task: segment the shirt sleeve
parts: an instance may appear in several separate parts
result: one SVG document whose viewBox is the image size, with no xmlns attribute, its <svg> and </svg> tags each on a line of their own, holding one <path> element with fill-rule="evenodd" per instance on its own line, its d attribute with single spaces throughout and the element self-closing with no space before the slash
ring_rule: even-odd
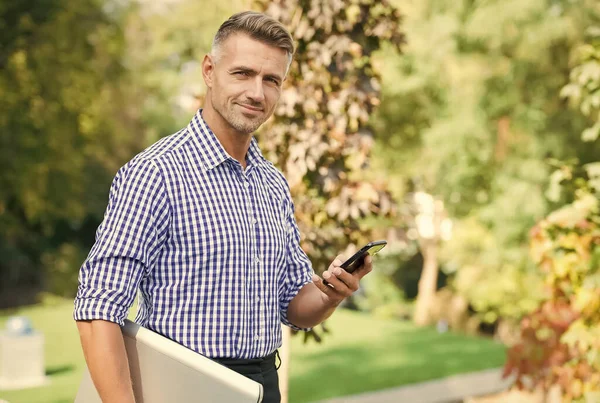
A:
<svg viewBox="0 0 600 403">
<path fill-rule="evenodd" d="M 291 323 L 288 319 L 287 314 L 289 305 L 293 298 L 297 295 L 301 288 L 312 281 L 312 276 L 313 272 L 312 265 L 308 257 L 300 245 L 300 232 L 294 216 L 294 205 L 289 197 L 286 210 L 287 242 L 286 261 L 287 265 L 284 280 L 280 285 L 279 296 L 279 302 L 280 316 L 282 323 L 296 330 L 310 330 L 310 328 L 300 328 Z"/>
<path fill-rule="evenodd" d="M 138 286 L 142 278 L 151 270 L 167 236 L 170 219 L 170 209 L 163 179 L 156 164 L 150 160 L 134 160 L 119 170 L 111 186 L 108 206 L 103 219 L 96 233 L 96 240 L 87 258 L 80 269 L 78 291 L 75 299 L 74 320 L 89 320 L 102 319 L 123 325 L 129 309 L 133 303 Z"/>
</svg>

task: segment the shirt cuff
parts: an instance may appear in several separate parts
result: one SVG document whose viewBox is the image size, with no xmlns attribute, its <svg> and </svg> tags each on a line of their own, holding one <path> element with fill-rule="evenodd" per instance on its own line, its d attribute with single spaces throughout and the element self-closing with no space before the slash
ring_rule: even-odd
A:
<svg viewBox="0 0 600 403">
<path fill-rule="evenodd" d="M 291 323 L 288 319 L 287 314 L 288 308 L 290 303 L 293 299 L 306 284 L 312 283 L 312 279 L 305 279 L 299 286 L 291 290 L 283 299 L 280 304 L 280 318 L 282 323 L 287 326 L 295 330 L 302 331 L 310 331 L 313 327 L 307 328 L 302 328 L 295 325 Z"/>
<path fill-rule="evenodd" d="M 124 327 L 124 321 L 127 316 L 128 309 L 103 299 L 91 298 L 76 298 L 74 304 L 75 305 L 74 310 L 73 317 L 75 321 L 84 320 L 103 320 L 112 322 Z"/>
</svg>

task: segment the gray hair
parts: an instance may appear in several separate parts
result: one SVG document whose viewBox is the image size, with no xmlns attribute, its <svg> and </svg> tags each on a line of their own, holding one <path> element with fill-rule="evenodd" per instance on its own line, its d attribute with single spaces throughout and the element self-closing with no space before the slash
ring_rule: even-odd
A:
<svg viewBox="0 0 600 403">
<path fill-rule="evenodd" d="M 229 37 L 233 34 L 239 33 L 243 33 L 254 39 L 279 48 L 285 50 L 288 56 L 288 70 L 291 63 L 294 51 L 294 45 L 292 37 L 286 28 L 278 21 L 264 14 L 252 11 L 245 11 L 233 15 L 221 25 L 216 34 L 213 41 L 211 55 L 218 60 L 218 50 L 221 44 Z"/>
</svg>

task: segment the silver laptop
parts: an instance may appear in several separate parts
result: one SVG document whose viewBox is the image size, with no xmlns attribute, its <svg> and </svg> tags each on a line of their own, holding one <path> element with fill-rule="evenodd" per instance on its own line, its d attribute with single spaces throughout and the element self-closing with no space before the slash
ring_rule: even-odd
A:
<svg viewBox="0 0 600 403">
<path fill-rule="evenodd" d="M 261 384 L 231 370 L 167 338 L 127 320 L 122 328 L 130 367 L 136 403 L 183 403 L 210 402 L 261 403 L 263 395 L 263 388 Z M 81 384 L 74 403 L 102 403 L 86 368 Z"/>
</svg>

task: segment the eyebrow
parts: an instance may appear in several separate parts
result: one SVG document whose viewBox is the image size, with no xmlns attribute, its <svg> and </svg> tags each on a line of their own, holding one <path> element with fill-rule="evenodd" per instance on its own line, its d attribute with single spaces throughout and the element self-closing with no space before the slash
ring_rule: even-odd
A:
<svg viewBox="0 0 600 403">
<path fill-rule="evenodd" d="M 229 72 L 237 71 L 241 71 L 254 74 L 257 74 L 257 71 L 251 68 L 244 66 L 235 66 L 237 67 L 232 67 Z M 283 80 L 283 78 L 276 74 L 267 74 L 266 73 L 265 78 L 269 78 L 277 80 L 280 84 Z"/>
</svg>

